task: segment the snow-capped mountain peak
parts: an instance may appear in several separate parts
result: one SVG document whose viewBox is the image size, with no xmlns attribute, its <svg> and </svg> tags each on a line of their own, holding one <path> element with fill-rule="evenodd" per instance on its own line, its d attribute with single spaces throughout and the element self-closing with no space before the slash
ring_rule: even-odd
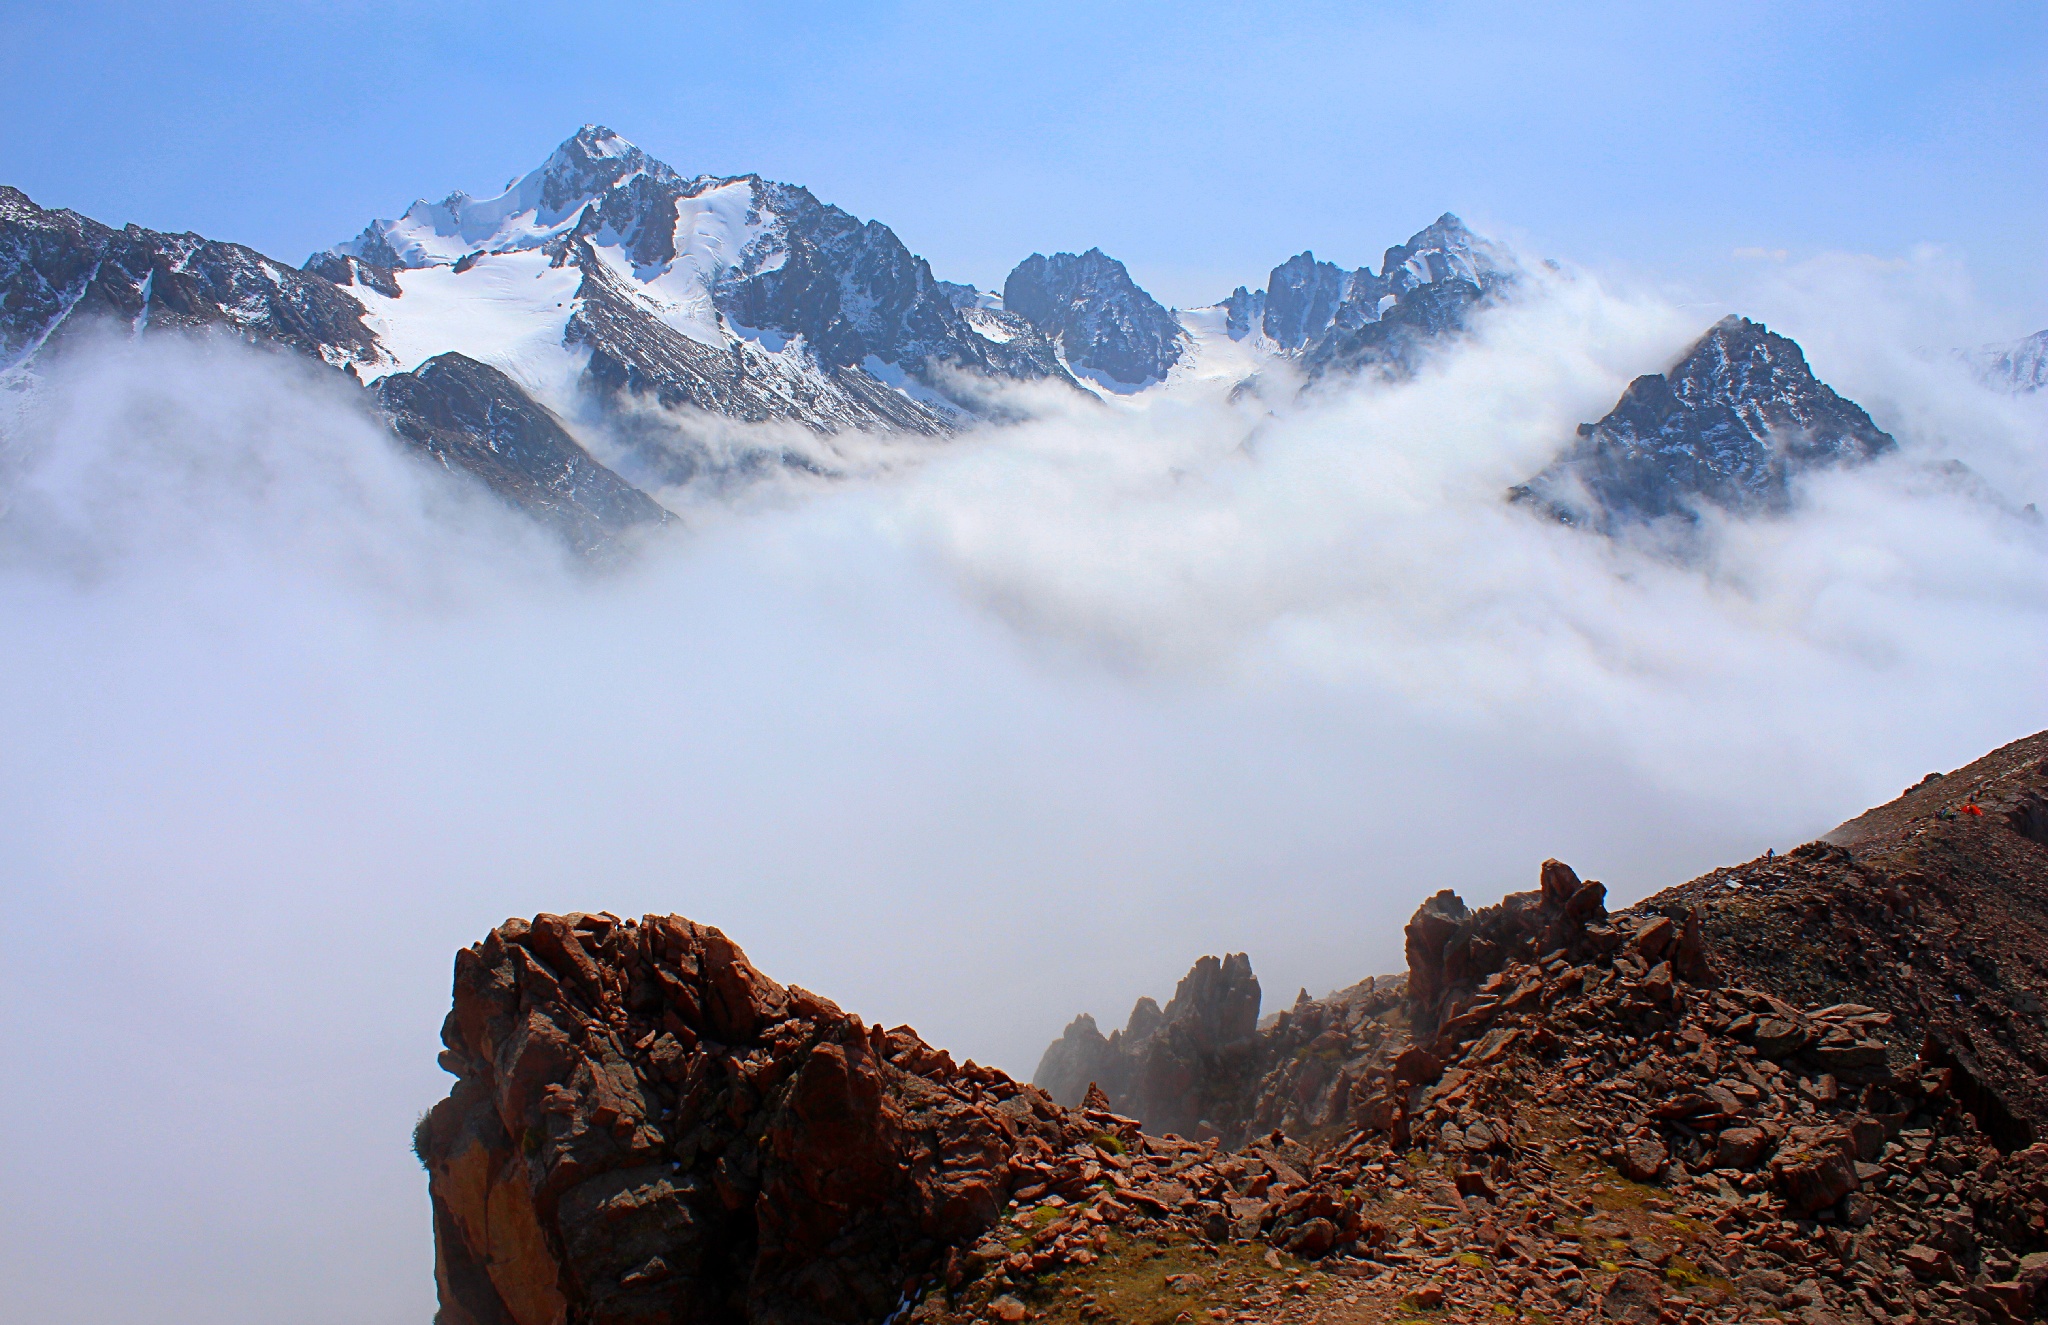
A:
<svg viewBox="0 0 2048 1325">
<path fill-rule="evenodd" d="M 1613 531 L 1626 524 L 1672 517 L 1691 521 L 1703 504 L 1743 513 L 1786 511 L 1793 502 L 1792 481 L 1804 471 L 1866 462 L 1895 448 L 1896 442 L 1855 402 L 1845 399 L 1816 377 L 1797 343 L 1747 318 L 1729 314 L 1710 327 L 1666 373 L 1639 375 L 1600 422 L 1580 425 L 1578 440 L 1541 473 L 1509 494 L 1563 521 Z"/>
<path fill-rule="evenodd" d="M 542 247 L 575 227 L 587 207 L 623 194 L 609 219 L 623 232 L 639 229 L 628 222 L 663 195 L 679 195 L 687 186 L 677 173 L 613 131 L 588 124 L 554 150 L 540 166 L 518 178 L 501 195 L 477 200 L 458 189 L 437 202 L 415 201 L 399 219 L 372 221 L 358 236 L 328 250 L 384 267 L 410 269 L 453 265 L 476 253 L 502 253 Z"/>
<path fill-rule="evenodd" d="M 1405 243 L 1388 249 L 1382 259 L 1380 282 L 1396 295 L 1416 286 L 1457 278 L 1485 290 L 1513 276 L 1514 260 L 1502 247 L 1471 232 L 1458 217 L 1448 211 Z"/>
<path fill-rule="evenodd" d="M 502 370 L 559 413 L 631 414 L 630 445 L 653 452 L 641 477 L 680 482 L 708 463 L 688 417 L 695 411 L 751 422 L 790 420 L 827 434 L 853 429 L 945 433 L 977 405 L 975 378 L 1072 381 L 1050 339 L 1023 319 L 957 296 L 888 227 L 823 203 L 804 188 L 747 175 L 686 177 L 607 128 L 587 124 L 497 197 L 475 200 L 460 192 L 369 225 L 357 237 L 309 259 L 307 267 L 353 292 L 402 371 L 452 349 Z M 654 426 L 634 398 L 663 407 L 671 423 Z"/>
</svg>

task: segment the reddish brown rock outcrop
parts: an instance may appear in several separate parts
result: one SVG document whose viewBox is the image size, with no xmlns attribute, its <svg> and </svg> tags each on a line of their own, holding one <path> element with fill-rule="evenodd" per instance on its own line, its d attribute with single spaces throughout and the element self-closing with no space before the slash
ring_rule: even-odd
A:
<svg viewBox="0 0 2048 1325">
<path fill-rule="evenodd" d="M 1863 816 L 1852 846 L 1816 845 L 1608 914 L 1602 886 L 1546 861 L 1535 889 L 1474 912 L 1449 891 L 1427 900 L 1407 927 L 1410 973 L 1295 1005 L 1247 1034 L 1243 973 L 1210 958 L 1164 1015 L 1140 1005 L 1144 1041 L 1179 1020 L 1202 1073 L 1183 1082 L 1197 1125 L 1227 1119 L 1231 1134 L 1186 1139 L 1143 1135 L 1106 1083 L 1076 1089 L 1076 1108 L 928 1047 L 905 1027 L 882 1033 L 817 997 L 760 976 L 722 935 L 678 918 L 548 917 L 509 922 L 460 957 L 443 1061 L 460 1079 L 417 1138 L 431 1172 L 445 1323 L 899 1321 L 906 1325 L 1234 1320 L 1363 1325 L 1418 1312 L 1462 1325 L 1522 1318 L 1732 1325 L 1765 1315 L 1806 1325 L 2019 1324 L 2048 1308 L 2048 1144 L 2025 1144 L 2040 1084 L 2021 1072 L 2035 1043 L 2017 1015 L 2037 973 L 2033 795 L 2041 758 L 2023 743 L 1963 772 L 1951 798 Z M 1889 935 L 1896 979 L 1844 979 L 1875 967 L 1845 946 Z M 1857 902 L 1890 907 L 1887 930 Z"/>
<path fill-rule="evenodd" d="M 824 998 L 764 977 L 721 932 L 672 916 L 623 921 L 608 915 L 544 916 L 508 922 L 459 956 L 441 1063 L 460 1080 L 422 1123 L 417 1144 L 431 1175 L 443 1325 L 560 1325 L 564 1322 L 872 1321 L 889 1314 L 912 1277 L 940 1268 L 947 1252 L 990 1227 L 1038 1157 L 1102 1130 L 992 1069 L 956 1064 L 905 1028 L 868 1027 Z"/>
</svg>

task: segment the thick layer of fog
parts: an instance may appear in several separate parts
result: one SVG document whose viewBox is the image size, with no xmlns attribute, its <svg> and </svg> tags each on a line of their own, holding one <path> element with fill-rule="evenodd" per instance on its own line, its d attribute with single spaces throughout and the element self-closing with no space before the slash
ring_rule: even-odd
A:
<svg viewBox="0 0 2048 1325">
<path fill-rule="evenodd" d="M 10 1029 L 0 1199 L 15 1215 L 0 1255 L 10 1317 L 35 1321 L 385 1322 L 431 1315 L 431 1234 L 408 1129 L 447 1084 L 433 1064 L 453 951 L 507 916 L 545 910 L 675 911 L 722 926 L 770 973 L 1021 1075 L 1075 1011 L 1114 1021 L 1205 952 L 1248 950 L 1272 1002 L 1400 967 L 1400 925 L 1423 894 L 1451 886 L 1475 904 L 1533 884 L 1538 861 L 1556 854 L 1627 899 L 1816 834 L 1921 776 L 2048 724 L 2048 536 L 2021 508 L 2048 495 L 2047 403 L 1983 390 L 1947 352 L 1978 341 L 1966 288 L 1935 255 L 1891 266 L 1846 259 L 1762 278 L 1737 306 L 1802 339 L 1821 374 L 1900 437 L 1898 455 L 1808 482 L 1791 519 L 1709 523 L 1684 547 L 1619 545 L 1541 521 L 1501 500 L 1640 372 L 1659 368 L 1729 305 L 1688 304 L 1552 277 L 1410 383 L 1295 399 L 1278 373 L 1233 405 L 1223 383 L 1101 408 L 1040 396 L 1037 420 L 930 446 L 875 448 L 859 478 L 766 485 L 722 504 L 665 492 L 689 523 L 606 574 L 572 567 L 534 527 L 395 450 L 330 382 L 271 356 L 162 342 L 105 346 L 8 393 L 0 536 L 0 1015 Z"/>
</svg>

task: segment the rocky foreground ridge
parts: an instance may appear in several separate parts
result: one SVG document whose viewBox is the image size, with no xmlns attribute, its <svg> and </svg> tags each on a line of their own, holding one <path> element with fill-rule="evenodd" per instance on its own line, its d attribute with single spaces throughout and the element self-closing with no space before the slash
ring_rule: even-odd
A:
<svg viewBox="0 0 2048 1325">
<path fill-rule="evenodd" d="M 2048 987 L 2048 853 L 2039 830 L 2048 769 L 2048 732 L 1923 786 L 1816 843 L 1609 913 L 1603 885 L 1545 861 L 1537 888 L 1473 912 L 1448 890 L 1427 900 L 1408 924 L 1406 980 L 1308 1001 L 1228 1041 L 1272 1056 L 1199 1085 L 1245 1135 L 1193 1137 L 1120 1113 L 1099 1083 L 1074 1104 L 928 1046 L 910 1028 L 873 1028 L 819 996 L 762 976 L 721 933 L 677 917 L 547 916 L 509 921 L 459 956 L 442 1064 L 459 1078 L 414 1138 L 431 1176 L 443 1325 L 733 1321 L 1631 1321 L 1639 1324 L 1797 1318 L 1809 1325 L 2032 1320 L 2048 1305 L 2048 1144 L 2040 1144 L 2038 1018 L 2021 1010 Z M 1180 991 L 1217 1032 L 1242 1032 L 1249 965 L 1209 959 Z M 1292 1110 L 1299 1123 L 1252 1132 L 1248 1119 Z M 1248 1083 L 1248 1100 L 1222 1100 L 1227 1082 Z"/>
</svg>

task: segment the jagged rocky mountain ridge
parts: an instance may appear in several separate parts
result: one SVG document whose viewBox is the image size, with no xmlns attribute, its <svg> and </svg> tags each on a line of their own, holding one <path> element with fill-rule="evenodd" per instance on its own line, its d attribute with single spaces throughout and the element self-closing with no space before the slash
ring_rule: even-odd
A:
<svg viewBox="0 0 2048 1325">
<path fill-rule="evenodd" d="M 1631 383 L 1613 410 L 1597 423 L 1580 425 L 1578 440 L 1542 473 L 1511 490 L 1511 499 L 1536 506 L 1561 521 L 1612 531 L 1619 526 L 1671 517 L 1691 519 L 1702 503 L 1740 514 L 1784 511 L 1792 502 L 1791 482 L 1799 473 L 1828 466 L 1862 463 L 1893 449 L 1897 443 L 1861 409 L 1815 377 L 1797 343 L 1747 319 L 1731 315 L 1716 323 L 1667 373 L 1642 375 Z"/>
<path fill-rule="evenodd" d="M 1031 255 L 1009 274 L 1003 288 L 1002 307 L 1030 322 L 1057 343 L 1068 365 L 1118 392 L 1138 390 L 1162 380 L 1184 353 L 1188 336 L 1173 314 L 1135 284 L 1122 263 L 1093 248 L 1082 254 Z"/>
<path fill-rule="evenodd" d="M 1375 366 L 1396 371 L 1412 369 L 1426 343 L 1463 329 L 1470 311 L 1484 300 L 1504 293 L 1514 282 L 1518 264 L 1502 246 L 1472 233 L 1456 215 L 1446 213 L 1402 244 L 1386 249 L 1377 275 L 1368 265 L 1349 272 L 1306 251 L 1274 268 L 1263 291 L 1240 286 L 1221 304 L 1232 339 L 1256 338 L 1281 354 L 1300 359 L 1311 378 Z"/>
<path fill-rule="evenodd" d="M 1245 953 L 1202 957 L 1181 981 L 1164 1011 L 1149 997 L 1139 998 L 1125 1027 L 1105 1039 L 1088 1013 L 1078 1016 L 1046 1052 L 1031 1080 L 1064 1106 L 1079 1108 L 1091 1087 L 1103 1090 L 1115 1110 L 1143 1119 L 1154 1131 L 1179 1133 L 1201 1140 L 1217 1134 L 1233 1141 L 1242 1140 L 1242 1121 L 1231 1114 L 1241 1093 L 1235 1085 L 1250 1065 L 1247 1048 L 1258 1029 L 1261 989 Z"/>
<path fill-rule="evenodd" d="M 623 390 L 745 421 L 788 419 L 825 431 L 872 427 L 943 433 L 971 401 L 948 399 L 949 370 L 1015 381 L 1064 376 L 1043 338 L 1011 319 L 1004 334 L 987 335 L 888 227 L 822 203 L 805 189 L 751 175 L 685 177 L 606 128 L 587 125 L 499 197 L 477 200 L 458 192 L 437 203 L 421 202 L 308 262 L 338 271 L 351 260 L 369 266 L 378 282 L 414 293 L 408 273 L 434 273 L 420 284 L 426 302 L 487 322 L 511 318 L 534 325 L 524 334 L 592 355 L 588 383 L 602 391 Z M 504 291 L 532 280 L 552 281 L 563 294 L 552 311 Z M 402 298 L 387 299 L 373 285 L 373 313 L 401 334 L 411 313 Z"/>
<path fill-rule="evenodd" d="M 2048 925 L 2048 732 L 2013 743 L 1947 775 L 1931 774 L 1896 800 L 1866 812 L 1793 852 L 1720 869 L 1646 899 L 1629 913 L 1683 924 L 1695 914 L 1724 971 L 1791 1003 L 1827 997 L 1884 1007 L 1897 1021 L 1902 1052 L 1930 1038 L 1981 1087 L 1982 1125 L 2011 1149 L 2048 1137 Z M 1128 1027 L 1105 1040 L 1085 1013 L 1049 1046 L 1032 1081 L 1064 1104 L 1098 1084 L 1114 1106 L 1161 1130 L 1234 1143 L 1273 1125 L 1310 1134 L 1338 1117 L 1376 1039 L 1356 1036 L 1369 1008 L 1439 1006 L 1459 973 L 1446 976 L 1422 958 L 1441 952 L 1461 925 L 1482 950 L 1501 941 L 1484 930 L 1507 921 L 1489 912 L 1469 926 L 1463 906 L 1432 898 L 1409 929 L 1410 974 L 1373 979 L 1258 1019 L 1260 988 L 1246 954 L 1200 958 L 1163 1014 L 1150 997 L 1138 1000 Z M 1587 911 L 1606 897 L 1599 884 L 1563 883 L 1561 875 L 1544 886 Z M 1338 1055 L 1295 1053 L 1304 1046 L 1348 1048 Z M 1163 1095 L 1146 1083 L 1163 1078 L 1175 1082 Z M 1183 1019 L 1192 1033 L 1169 1033 Z"/>
<path fill-rule="evenodd" d="M 436 357 L 412 372 L 390 374 L 376 381 L 374 394 L 393 430 L 444 465 L 476 475 L 515 504 L 555 528 L 575 550 L 587 555 L 603 553 L 614 530 L 674 519 L 648 496 L 591 458 L 550 413 L 538 405 L 501 372 L 452 351 Z"/>
<path fill-rule="evenodd" d="M 68 210 L 42 209 L 16 188 L 0 185 L 0 369 L 22 364 L 40 354 L 60 352 L 67 343 L 108 322 L 131 331 L 220 330 L 249 341 L 281 347 L 338 367 L 373 371 L 391 361 L 365 322 L 362 307 L 326 280 L 293 270 L 241 245 L 208 240 L 193 234 L 164 234 L 133 225 L 117 230 Z"/>
<path fill-rule="evenodd" d="M 658 515 L 652 503 L 613 499 L 618 488 L 747 482 L 774 471 L 832 475 L 833 461 L 765 433 L 708 435 L 703 420 L 794 424 L 817 435 L 867 431 L 939 438 L 995 411 L 991 385 L 1039 381 L 1080 392 L 1083 381 L 1124 394 L 1169 384 L 1203 354 L 1206 335 L 1233 342 L 1257 362 L 1290 361 L 1310 385 L 1363 373 L 1402 376 L 1469 327 L 1476 310 L 1515 296 L 1521 270 L 1513 256 L 1448 213 L 1384 254 L 1379 268 L 1344 269 L 1305 252 L 1273 269 L 1264 290 L 1239 289 L 1219 306 L 1176 314 L 1162 306 L 1101 250 L 1026 258 L 997 295 L 941 280 L 888 229 L 756 175 L 686 177 L 607 129 L 586 125 L 497 198 L 424 201 L 291 269 L 239 245 L 109 226 L 37 206 L 13 189 L 0 194 L 0 367 L 30 363 L 95 323 L 142 333 L 209 328 L 313 358 L 370 384 L 453 353 L 475 367 L 432 380 L 496 376 L 485 394 L 530 419 L 548 416 L 549 445 L 497 454 L 493 435 L 453 400 L 428 409 L 420 379 L 372 394 L 383 408 L 404 389 L 412 422 L 396 433 L 596 552 Z M 1605 532 L 1712 504 L 1743 513 L 1783 510 L 1802 469 L 1869 459 L 1892 445 L 1866 414 L 1815 379 L 1795 344 L 1738 318 L 1716 325 L 1671 373 L 1638 378 L 1615 409 L 1513 496 L 1559 518 Z M 2021 344 L 1999 361 L 2015 381 L 2040 360 Z M 609 466 L 583 448 L 577 434 L 602 440 Z"/>
<path fill-rule="evenodd" d="M 1063 1106 L 1078 1107 L 1095 1089 L 1115 1111 L 1138 1118 L 1150 1129 L 1234 1148 L 1277 1128 L 1294 1135 L 1316 1135 L 1346 1117 L 1352 1089 L 1389 1033 L 1385 1018 L 1404 1005 L 1406 975 L 1370 977 L 1318 1000 L 1301 991 L 1293 1005 L 1262 1019 L 1259 1015 L 1260 987 L 1246 954 L 1199 958 L 1164 1011 L 1149 996 L 1138 999 L 1127 1025 L 1104 1038 L 1091 1015 L 1081 1013 L 1046 1050 L 1031 1080 Z"/>
<path fill-rule="evenodd" d="M 721 933 L 674 916 L 547 915 L 507 922 L 458 955 L 441 1065 L 458 1079 L 414 1135 L 430 1180 L 443 1325 L 663 1322 L 1162 1322 L 1198 1319 L 1376 1325 L 1389 1319 L 1722 1324 L 1768 1317 L 1811 1325 L 2019 1325 L 2048 1304 L 2048 1169 L 2035 1043 L 2008 1012 L 2048 991 L 2047 732 L 1921 786 L 1782 860 L 1757 860 L 1614 912 L 1601 885 L 1547 860 L 1535 888 L 1474 911 L 1448 889 L 1425 900 L 1406 927 L 1406 977 L 1296 1004 L 1253 1030 L 1257 993 L 1242 959 L 1200 963 L 1166 1012 L 1141 1004 L 1131 1030 L 1145 1039 L 1178 1022 L 1265 1057 L 1266 1072 L 1182 1082 L 1187 1093 L 1243 1090 L 1231 1113 L 1265 1121 L 1236 1139 L 1197 1139 L 1123 1113 L 1097 1084 L 1072 1105 L 760 974 Z M 1875 937 L 1893 952 L 1859 970 L 1847 948 Z M 1952 919 L 1983 923 L 1959 953 Z M 1908 964 L 1923 985 L 1866 970 Z"/>
<path fill-rule="evenodd" d="M 578 551 L 603 557 L 635 527 L 671 519 L 661 507 L 597 461 L 512 379 L 497 368 L 449 354 L 412 373 L 392 373 L 399 363 L 369 323 L 363 305 L 323 275 L 293 270 L 243 246 L 128 226 L 119 232 L 68 210 L 42 209 L 17 190 L 0 187 L 0 368 L 27 369 L 99 334 L 210 333 L 313 359 L 356 380 L 381 378 L 365 410 L 382 416 L 394 435 L 442 467 L 466 475 L 561 534 Z"/>
</svg>

